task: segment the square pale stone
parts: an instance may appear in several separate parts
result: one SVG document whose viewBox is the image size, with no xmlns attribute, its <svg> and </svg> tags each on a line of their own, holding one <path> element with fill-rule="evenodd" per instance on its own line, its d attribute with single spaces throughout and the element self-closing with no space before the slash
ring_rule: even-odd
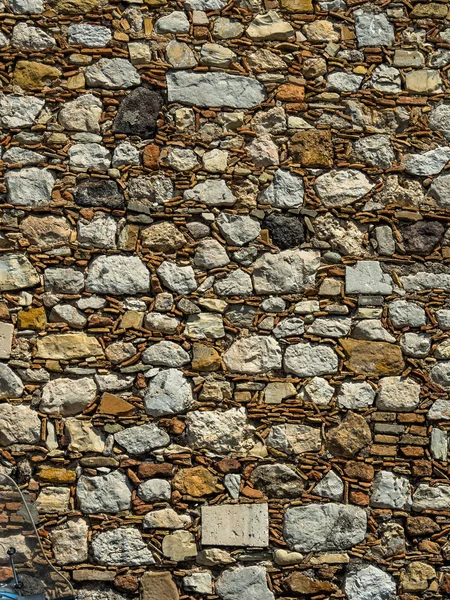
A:
<svg viewBox="0 0 450 600">
<path fill-rule="evenodd" d="M 255 504 L 203 506 L 201 511 L 202 521 L 202 536 L 201 541 L 202 545 L 252 547 L 267 547 L 269 534 L 268 505 L 264 504 Z"/>
<path fill-rule="evenodd" d="M 14 325 L 9 323 L 0 322 L 0 359 L 9 359 L 11 351 L 12 340 L 14 329 Z"/>
</svg>

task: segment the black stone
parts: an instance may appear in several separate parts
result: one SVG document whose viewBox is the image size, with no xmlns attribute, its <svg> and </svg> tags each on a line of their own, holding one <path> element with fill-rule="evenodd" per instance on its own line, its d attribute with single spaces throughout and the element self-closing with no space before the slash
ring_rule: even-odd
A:
<svg viewBox="0 0 450 600">
<path fill-rule="evenodd" d="M 273 243 L 281 249 L 285 249 L 297 247 L 305 241 L 304 227 L 300 219 L 294 216 L 286 216 L 278 214 L 270 214 L 264 221 L 263 225 L 268 231 Z"/>
<path fill-rule="evenodd" d="M 101 206 L 113 209 L 123 208 L 124 204 L 124 197 L 116 182 L 109 180 L 97 179 L 91 178 L 83 181 L 76 187 L 74 195 L 76 203 L 80 206 L 85 207 L 99 207 Z"/>
<path fill-rule="evenodd" d="M 442 224 L 436 221 L 419 221 L 419 222 L 409 225 L 404 226 L 400 228 L 405 249 L 407 253 L 419 255 L 430 255 L 440 242 L 444 233 L 444 228 Z"/>
<path fill-rule="evenodd" d="M 117 133 L 139 136 L 144 139 L 153 138 L 156 132 L 158 115 L 163 105 L 163 99 L 160 93 L 149 89 L 145 87 L 139 87 L 131 91 L 122 101 L 118 110 L 113 126 L 113 131 Z"/>
</svg>

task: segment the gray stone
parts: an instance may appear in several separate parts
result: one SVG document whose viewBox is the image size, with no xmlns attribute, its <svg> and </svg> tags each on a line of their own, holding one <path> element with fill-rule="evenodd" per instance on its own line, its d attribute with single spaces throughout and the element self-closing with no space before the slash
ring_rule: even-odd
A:
<svg viewBox="0 0 450 600">
<path fill-rule="evenodd" d="M 432 420 L 450 420 L 450 400 L 445 399 L 441 398 L 441 399 L 436 400 L 430 408 L 427 414 L 427 419 Z"/>
<path fill-rule="evenodd" d="M 190 355 L 179 345 L 167 340 L 163 340 L 163 341 L 153 344 L 143 352 L 141 357 L 143 362 L 158 366 L 179 368 L 189 363 L 190 361 Z"/>
<path fill-rule="evenodd" d="M 32 167 L 17 170 L 7 171 L 5 175 L 5 181 L 7 188 L 7 199 L 8 203 L 18 206 L 33 207 L 39 207 L 48 205 L 51 201 L 52 190 L 55 182 L 55 178 L 49 170 Z"/>
<path fill-rule="evenodd" d="M 318 195 L 321 200 L 326 207 L 331 208 L 349 205 L 362 198 L 372 190 L 374 185 L 363 173 L 354 169 L 342 169 L 340 170 L 333 170 L 317 177 L 315 184 L 315 188 Z"/>
<path fill-rule="evenodd" d="M 22 166 L 33 166 L 45 161 L 46 159 L 43 155 L 33 151 L 17 147 L 11 147 L 3 154 L 2 159 L 4 163 L 9 164 L 16 164 L 21 163 Z"/>
<path fill-rule="evenodd" d="M 177 332 L 180 322 L 177 318 L 171 317 L 167 315 L 155 312 L 151 312 L 145 316 L 144 325 L 145 328 L 151 331 L 164 333 L 167 334 L 174 334 Z"/>
<path fill-rule="evenodd" d="M 311 504 L 287 509 L 284 518 L 284 538 L 290 549 L 300 552 L 309 552 L 343 550 L 350 548 L 364 540 L 367 529 L 367 514 L 361 507 L 331 503 L 325 504 Z"/>
<path fill-rule="evenodd" d="M 428 510 L 448 510 L 450 507 L 450 485 L 436 485 L 432 486 L 426 483 L 420 483 L 417 487 L 413 495 L 412 509 L 417 512 L 420 512 Z"/>
<path fill-rule="evenodd" d="M 140 165 L 140 157 L 139 150 L 130 143 L 128 141 L 124 141 L 116 146 L 114 152 L 112 160 L 112 166 L 117 167 L 125 165 Z"/>
<path fill-rule="evenodd" d="M 11 44 L 17 48 L 23 48 L 28 50 L 37 51 L 51 48 L 56 45 L 55 39 L 50 35 L 40 28 L 29 26 L 25 23 L 19 23 L 14 27 L 11 39 Z"/>
<path fill-rule="evenodd" d="M 431 370 L 431 377 L 434 382 L 439 385 L 445 388 L 450 387 L 450 361 L 442 361 L 434 366 Z"/>
<path fill-rule="evenodd" d="M 156 424 L 152 423 L 129 427 L 113 435 L 117 443 L 124 448 L 127 453 L 134 455 L 139 455 L 146 454 L 154 449 L 166 446 L 170 443 L 170 436 L 164 430 L 159 428 Z"/>
<path fill-rule="evenodd" d="M 150 381 L 144 397 L 145 410 L 150 416 L 157 417 L 186 412 L 190 408 L 192 401 L 192 391 L 189 382 L 180 370 L 173 368 L 161 371 Z"/>
<path fill-rule="evenodd" d="M 95 561 L 101 564 L 109 566 L 135 566 L 151 564 L 155 562 L 150 551 L 142 538 L 141 534 L 136 528 L 119 527 L 118 528 L 104 531 L 93 537 L 91 545 L 93 556 Z"/>
<path fill-rule="evenodd" d="M 431 349 L 431 338 L 425 334 L 421 333 L 417 333 L 407 332 L 400 337 L 400 346 L 404 354 L 411 357 L 420 358 L 425 358 L 429 353 Z M 434 353 L 437 358 L 446 358 L 450 357 L 439 355 L 439 345 Z"/>
<path fill-rule="evenodd" d="M 342 480 L 334 471 L 330 470 L 313 489 L 313 494 L 322 497 L 328 498 L 336 502 L 340 502 L 343 500 L 344 492 L 344 484 Z"/>
<path fill-rule="evenodd" d="M 90 263 L 88 273 L 86 280 L 86 290 L 94 293 L 120 295 L 125 294 L 135 294 L 147 292 L 150 288 L 150 275 L 147 268 L 138 256 L 112 255 L 107 256 L 98 256 Z"/>
<path fill-rule="evenodd" d="M 189 33 L 190 25 L 189 21 L 186 15 L 183 11 L 174 11 L 169 14 L 159 18 L 155 24 L 155 32 L 161 34 L 174 33 Z"/>
<path fill-rule="evenodd" d="M 0 446 L 8 446 L 14 444 L 34 444 L 40 441 L 41 423 L 37 412 L 25 405 L 14 405 L 3 402 L 0 406 Z M 9 368 L 6 365 L 0 364 L 0 397 L 4 397 L 3 392 L 4 388 L 3 383 L 3 376 L 1 367 Z M 12 395 L 8 394 L 8 398 L 17 397 L 14 391 Z"/>
<path fill-rule="evenodd" d="M 194 257 L 194 264 L 203 269 L 213 269 L 225 266 L 230 262 L 230 260 L 227 253 L 221 244 L 215 238 L 207 238 L 202 240 L 197 247 Z"/>
<path fill-rule="evenodd" d="M 436 460 L 447 461 L 448 457 L 449 442 L 448 441 L 448 435 L 447 431 L 441 429 L 433 426 L 431 433 L 430 446 L 430 450 L 432 457 Z"/>
<path fill-rule="evenodd" d="M 85 520 L 81 518 L 75 518 L 52 530 L 50 536 L 52 543 L 52 548 L 57 565 L 63 565 L 80 563 L 88 561 L 88 533 L 89 529 Z"/>
<path fill-rule="evenodd" d="M 320 253 L 316 251 L 310 251 L 295 249 L 288 249 L 277 254 L 265 253 L 256 260 L 253 264 L 253 283 L 256 294 L 271 294 L 298 293 L 310 288 L 314 287 L 316 272 L 320 264 Z"/>
<path fill-rule="evenodd" d="M 210 572 L 203 571 L 201 572 L 192 572 L 191 575 L 183 577 L 183 588 L 187 591 L 196 592 L 196 593 L 209 595 L 213 593 L 212 590 L 212 576 Z"/>
<path fill-rule="evenodd" d="M 349 381 L 342 384 L 337 397 L 337 401 L 339 408 L 354 409 L 366 408 L 373 405 L 375 398 L 375 391 L 368 382 L 363 382 Z"/>
<path fill-rule="evenodd" d="M 85 222 L 81 219 L 77 222 L 78 233 L 77 238 L 79 243 L 82 247 L 90 249 L 94 248 L 103 249 L 114 249 L 116 245 L 117 225 L 116 220 L 112 217 L 98 212 L 91 221 Z"/>
<path fill-rule="evenodd" d="M 380 134 L 373 135 L 361 138 L 354 143 L 354 150 L 357 158 L 368 165 L 373 167 L 377 167 L 383 169 L 387 169 L 391 167 L 395 159 L 395 154 L 392 147 L 389 136 Z"/>
<path fill-rule="evenodd" d="M 92 403 L 95 398 L 97 391 L 97 387 L 93 379 L 86 377 L 74 380 L 66 378 L 55 379 L 47 383 L 42 390 L 42 397 L 40 405 L 40 411 L 49 414 L 69 416 L 82 412 L 88 406 Z"/>
<path fill-rule="evenodd" d="M 172 291 L 178 294 L 188 294 L 197 289 L 197 284 L 194 271 L 191 266 L 180 266 L 165 260 L 157 269 L 157 273 L 163 285 Z"/>
<path fill-rule="evenodd" d="M 323 344 L 319 345 L 308 343 L 299 343 L 288 346 L 284 356 L 284 368 L 286 372 L 291 373 L 300 377 L 311 377 L 335 373 L 338 368 L 338 356 L 332 347 Z"/>
<path fill-rule="evenodd" d="M 329 404 L 334 394 L 334 387 L 330 385 L 326 379 L 315 376 L 302 388 L 302 396 L 305 397 L 309 401 L 321 406 L 325 406 Z"/>
<path fill-rule="evenodd" d="M 39 98 L 31 96 L 9 95 L 0 94 L 0 126 L 7 128 L 13 128 L 28 127 L 33 125 L 38 115 L 44 106 L 45 102 L 44 98 Z"/>
<path fill-rule="evenodd" d="M 131 486 L 125 474 L 118 471 L 113 471 L 107 474 L 89 477 L 83 475 L 79 478 L 76 490 L 76 495 L 81 512 L 88 514 L 109 513 L 116 513 L 120 511 L 127 510 L 131 507 Z"/>
<path fill-rule="evenodd" d="M 229 371 L 237 373 L 255 374 L 281 368 L 281 350 L 279 345 L 272 337 L 266 336 L 258 336 L 254 335 L 237 339 L 223 355 L 223 359 L 226 366 Z"/>
<path fill-rule="evenodd" d="M 68 153 L 69 157 L 69 166 L 82 169 L 90 169 L 106 170 L 110 167 L 111 161 L 111 156 L 108 150 L 100 144 L 96 143 L 80 143 L 71 146 Z"/>
<path fill-rule="evenodd" d="M 85 74 L 86 83 L 88 87 L 98 87 L 109 90 L 122 89 L 126 89 L 140 84 L 141 80 L 139 74 L 136 69 L 128 60 L 121 58 L 101 58 L 98 62 L 87 67 Z"/>
<path fill-rule="evenodd" d="M 392 293 L 392 280 L 390 275 L 383 273 L 380 263 L 376 261 L 358 261 L 354 267 L 346 266 L 345 279 L 345 289 L 348 294 L 378 294 L 387 295 Z"/>
<path fill-rule="evenodd" d="M 276 425 L 272 426 L 266 441 L 267 446 L 283 452 L 289 455 L 299 455 L 308 452 L 316 452 L 320 450 L 321 446 L 321 433 L 320 429 L 304 425 L 287 424 L 285 425 Z"/>
<path fill-rule="evenodd" d="M 227 4 L 226 0 L 185 0 L 185 6 L 188 10 L 195 11 L 211 11 L 222 10 Z"/>
<path fill-rule="evenodd" d="M 420 402 L 420 385 L 413 380 L 408 378 L 403 380 L 399 377 L 395 376 L 393 377 L 384 377 L 380 380 L 377 401 L 377 407 L 381 410 L 398 412 L 415 410 Z"/>
<path fill-rule="evenodd" d="M 394 28 L 383 13 L 376 13 L 363 10 L 358 10 L 353 13 L 355 20 L 356 35 L 359 47 L 374 46 L 392 46 L 395 41 L 395 37 Z"/>
<path fill-rule="evenodd" d="M 304 198 L 304 188 L 303 179 L 299 176 L 294 174 L 287 170 L 277 169 L 274 174 L 273 182 L 260 194 L 260 203 L 265 203 L 277 208 L 294 208 L 302 205 Z"/>
<path fill-rule="evenodd" d="M 359 565 L 351 568 L 346 577 L 344 588 L 348 600 L 391 600 L 396 597 L 396 585 L 393 577 L 381 569 L 373 565 Z"/>
<path fill-rule="evenodd" d="M 78 96 L 75 100 L 65 103 L 59 112 L 58 117 L 58 121 L 65 129 L 75 131 L 83 131 L 96 133 L 100 131 L 99 121 L 102 113 L 102 101 L 91 93 Z"/>
<path fill-rule="evenodd" d="M 356 323 L 351 336 L 356 339 L 376 341 L 382 341 L 390 343 L 396 343 L 396 338 L 385 329 L 381 321 L 377 319 L 366 319 Z"/>
<path fill-rule="evenodd" d="M 429 193 L 432 198 L 436 200 L 439 206 L 446 207 L 450 207 L 450 174 L 444 174 L 437 177 L 433 180 L 429 188 Z M 449 140 L 450 138 L 450 128 L 449 130 Z"/>
<path fill-rule="evenodd" d="M 370 501 L 371 507 L 410 510 L 412 501 L 411 498 L 411 486 L 409 480 L 405 477 L 400 476 L 388 471 L 379 471 L 374 479 Z"/>
<path fill-rule="evenodd" d="M 237 500 L 240 494 L 241 480 L 241 475 L 231 473 L 224 476 L 224 485 L 228 493 L 231 498 Z"/>
<path fill-rule="evenodd" d="M 267 586 L 266 569 L 260 566 L 250 566 L 248 567 L 238 567 L 234 569 L 224 571 L 216 582 L 216 592 L 222 600 L 240 600 L 245 597 L 246 600 L 274 600 L 274 595 Z"/>
<path fill-rule="evenodd" d="M 44 12 L 44 4 L 45 4 L 43 0 L 10 0 L 9 5 L 15 14 L 38 14 Z"/>
<path fill-rule="evenodd" d="M 137 493 L 140 499 L 146 502 L 170 500 L 171 494 L 171 485 L 169 481 L 162 479 L 153 478 L 141 483 L 138 487 Z"/>
<path fill-rule="evenodd" d="M 431 129 L 442 133 L 446 139 L 450 139 L 450 105 L 446 104 L 440 104 L 434 107 L 429 114 L 428 120 Z"/>
<path fill-rule="evenodd" d="M 37 286 L 40 282 L 40 278 L 36 270 L 27 257 L 22 254 L 1 254 L 0 259 L 0 292 L 22 289 Z"/>
<path fill-rule="evenodd" d="M 248 547 L 267 547 L 269 543 L 269 525 L 268 504 L 224 504 L 211 506 L 203 505 L 201 509 L 201 545 Z"/>
<path fill-rule="evenodd" d="M 46 292 L 50 292 L 56 294 L 77 294 L 83 290 L 84 286 L 84 273 L 79 270 L 71 268 L 57 267 L 54 268 L 50 267 L 45 270 L 44 277 L 44 285 Z"/>
<path fill-rule="evenodd" d="M 68 304 L 59 304 L 52 308 L 49 318 L 49 322 L 62 323 L 67 323 L 71 327 L 75 329 L 81 329 L 87 324 L 87 320 L 83 313 L 73 306 Z"/>
<path fill-rule="evenodd" d="M 241 246 L 257 238 L 261 229 L 259 222 L 249 216 L 222 212 L 218 217 L 216 222 L 220 231 L 229 244 Z"/>
<path fill-rule="evenodd" d="M 269 464 L 257 466 L 253 471 L 251 477 L 252 484 L 270 498 L 295 498 L 301 495 L 304 485 L 303 481 L 299 475 L 290 467 L 284 464 Z"/>
<path fill-rule="evenodd" d="M 394 236 L 391 227 L 387 225 L 375 227 L 375 239 L 377 243 L 377 250 L 379 255 L 386 256 L 392 256 L 395 252 L 396 248 Z"/>
<path fill-rule="evenodd" d="M 337 338 L 346 336 L 350 331 L 352 320 L 349 318 L 337 316 L 335 317 L 320 317 L 314 320 L 313 324 L 307 328 L 307 333 L 321 337 L 326 337 Z"/>
<path fill-rule="evenodd" d="M 363 80 L 363 76 L 351 73 L 347 73 L 343 71 L 336 71 L 329 74 L 327 78 L 327 89 L 332 91 L 345 92 L 356 92 L 360 87 Z"/>
<path fill-rule="evenodd" d="M 151 511 L 145 515 L 143 523 L 144 529 L 167 529 L 171 530 L 182 529 L 191 523 L 191 519 L 188 515 L 184 514 L 179 515 L 176 511 L 169 507 L 158 510 Z"/>
<path fill-rule="evenodd" d="M 416 303 L 403 300 L 397 300 L 392 302 L 388 305 L 389 311 L 389 316 L 393 325 L 397 328 L 410 327 L 420 327 L 426 324 L 426 314 L 424 309 Z"/>
<path fill-rule="evenodd" d="M 218 72 L 197 73 L 186 71 L 169 71 L 166 75 L 168 98 L 168 102 L 179 102 L 190 105 L 195 105 L 201 107 L 216 107 L 227 106 L 233 108 L 251 108 L 260 104 L 266 99 L 266 93 L 263 85 L 254 79 Z"/>
<path fill-rule="evenodd" d="M 248 424 L 245 409 L 243 408 L 233 408 L 224 412 L 212 411 L 193 411 L 187 414 L 186 421 L 187 428 L 186 432 L 188 444 L 194 449 L 199 449 L 204 448 L 220 455 L 232 453 L 239 454 L 248 449 L 253 445 L 252 439 L 253 432 L 253 428 Z"/>
<path fill-rule="evenodd" d="M 450 159 L 450 147 L 444 146 L 433 150 L 431 150 L 422 154 L 412 154 L 408 156 L 405 162 L 405 166 L 406 172 L 413 175 L 424 176 L 436 175 L 440 173 L 446 164 Z"/>
<path fill-rule="evenodd" d="M 296 337 L 301 336 L 304 332 L 304 321 L 301 319 L 296 317 L 292 317 L 281 320 L 278 324 L 273 330 L 273 334 L 277 339 L 281 339 L 289 337 Z"/>
<path fill-rule="evenodd" d="M 377 66 L 372 73 L 371 82 L 372 87 L 377 90 L 384 93 L 397 93 L 401 92 L 401 80 L 400 71 L 397 69 L 384 64 Z"/>
<path fill-rule="evenodd" d="M 68 27 L 68 40 L 70 44 L 79 44 L 83 46 L 91 48 L 104 47 L 108 44 L 112 37 L 110 29 L 106 27 L 84 23 L 74 23 Z"/>
<path fill-rule="evenodd" d="M 450 310 L 448 309 L 440 309 L 435 312 L 436 319 L 437 317 L 438 327 L 443 330 L 450 330 Z"/>
<path fill-rule="evenodd" d="M 215 283 L 214 288 L 215 293 L 220 296 L 239 296 L 243 297 L 252 295 L 253 291 L 252 281 L 250 275 L 240 269 L 237 269 Z"/>
<path fill-rule="evenodd" d="M 207 179 L 197 184 L 191 189 L 185 191 L 183 195 L 184 200 L 193 201 L 210 206 L 232 206 L 237 200 L 223 179 Z"/>
</svg>

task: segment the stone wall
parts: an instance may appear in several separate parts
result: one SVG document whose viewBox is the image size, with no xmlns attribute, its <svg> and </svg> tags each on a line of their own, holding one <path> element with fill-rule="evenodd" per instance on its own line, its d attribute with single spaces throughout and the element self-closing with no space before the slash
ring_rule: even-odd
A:
<svg viewBox="0 0 450 600">
<path fill-rule="evenodd" d="M 450 29 L 448 1 L 278 0 L 176 0 L 5 0 L 1 2 L 0 321 L 0 468 L 15 477 L 36 505 L 46 551 L 72 580 L 81 600 L 119 600 L 140 595 L 145 600 L 269 600 L 294 598 L 374 600 L 441 598 L 450 596 L 450 491 L 448 453 L 450 366 L 450 173 L 450 105 L 449 101 Z M 18 531 L 2 505 L 0 541 Z"/>
</svg>

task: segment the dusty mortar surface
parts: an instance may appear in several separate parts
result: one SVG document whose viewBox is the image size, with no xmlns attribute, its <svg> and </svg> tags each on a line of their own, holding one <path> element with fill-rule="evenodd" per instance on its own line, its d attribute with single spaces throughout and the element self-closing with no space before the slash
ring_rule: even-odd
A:
<svg viewBox="0 0 450 600">
<path fill-rule="evenodd" d="M 0 5 L 0 218 L 0 469 L 14 477 L 35 503 L 46 551 L 71 579 L 81 600 L 276 599 L 408 600 L 450 597 L 450 490 L 448 456 L 450 416 L 450 93 L 450 15 L 448 2 L 322 0 L 203 0 L 112 2 L 97 0 L 8 0 Z M 0 506 L 1 544 L 17 533 L 6 506 Z"/>
</svg>

